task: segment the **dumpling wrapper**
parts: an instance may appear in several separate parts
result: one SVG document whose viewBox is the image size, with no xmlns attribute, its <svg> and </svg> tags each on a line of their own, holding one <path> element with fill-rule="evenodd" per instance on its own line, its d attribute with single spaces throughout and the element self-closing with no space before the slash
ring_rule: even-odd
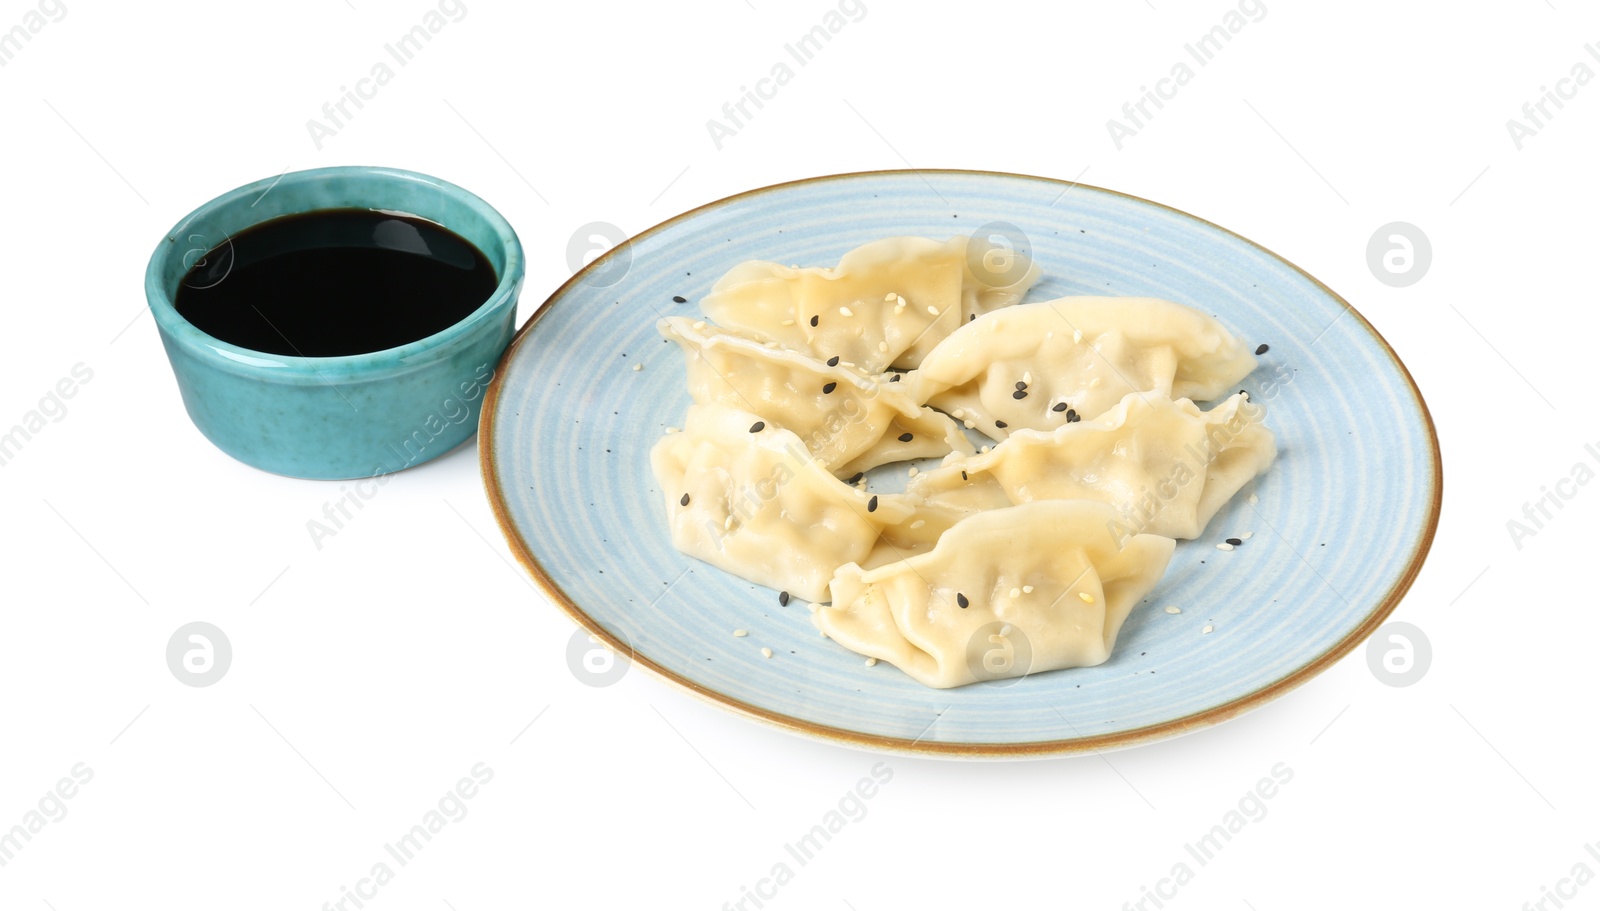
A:
<svg viewBox="0 0 1600 911">
<path fill-rule="evenodd" d="M 888 381 L 842 365 L 833 367 L 798 352 L 769 347 L 748 337 L 679 316 L 658 321 L 658 331 L 684 350 L 690 393 L 697 404 L 715 403 L 744 410 L 799 436 L 810 453 L 836 474 L 843 477 L 894 461 L 945 456 L 952 452 L 973 453 L 973 446 L 960 427 L 947 416 L 915 402 L 905 383 Z"/>
<path fill-rule="evenodd" d="M 1066 423 L 1069 409 L 1085 420 L 1099 416 L 1131 392 L 1164 398 L 1210 401 L 1224 394 L 1255 368 L 1255 356 L 1217 320 L 1187 306 L 1155 298 L 1113 297 L 1066 297 L 1051 301 L 1018 305 L 984 315 L 945 338 L 907 378 L 918 401 L 972 422 L 984 433 L 1000 440 L 1019 429 L 1052 430 Z"/>
<path fill-rule="evenodd" d="M 834 571 L 843 564 L 866 560 L 881 541 L 910 550 L 925 546 L 937 530 L 929 525 L 913 530 L 898 527 L 914 522 L 915 507 L 904 494 L 877 494 L 875 509 L 869 509 L 875 495 L 841 482 L 810 454 L 798 436 L 770 423 L 754 433 L 751 428 L 761 419 L 753 413 L 709 403 L 690 406 L 683 431 L 663 437 L 651 450 L 651 466 L 665 502 L 672 542 L 680 551 L 748 580 L 810 601 L 825 600 Z"/>
<path fill-rule="evenodd" d="M 943 242 L 917 237 L 895 237 L 869 243 L 844 254 L 836 267 L 800 268 L 762 261 L 745 262 L 728 271 L 701 302 L 702 311 L 714 322 L 822 360 L 834 357 L 872 373 L 916 367 L 934 346 L 974 316 L 1017 303 L 1039 277 L 1039 268 L 1023 254 L 960 235 Z"/>
<path fill-rule="evenodd" d="M 826 635 L 855 652 L 890 662 L 926 686 L 943 688 L 1103 663 L 1110 655 L 1121 627 L 1132 608 L 1156 586 L 1172 555 L 1175 541 L 1155 535 L 1135 535 L 1118 544 L 1106 530 L 1118 515 L 1110 505 L 1088 501 L 1043 500 L 974 515 L 949 528 L 931 552 L 869 570 L 852 564 L 840 567 L 831 584 L 832 604 L 814 609 L 812 620 Z"/>
<path fill-rule="evenodd" d="M 906 492 L 944 510 L 929 514 L 931 522 L 952 510 L 963 514 L 1044 499 L 1095 499 L 1115 506 L 1120 536 L 1141 532 L 1186 539 L 1197 538 L 1218 510 L 1248 482 L 1267 469 L 1277 456 L 1274 436 L 1262 423 L 1266 410 L 1239 393 L 1204 413 L 1191 401 L 1129 395 L 1098 419 L 1065 425 L 1052 432 L 1019 431 L 987 453 L 968 458 L 951 456 L 940 467 L 913 477 Z"/>
</svg>

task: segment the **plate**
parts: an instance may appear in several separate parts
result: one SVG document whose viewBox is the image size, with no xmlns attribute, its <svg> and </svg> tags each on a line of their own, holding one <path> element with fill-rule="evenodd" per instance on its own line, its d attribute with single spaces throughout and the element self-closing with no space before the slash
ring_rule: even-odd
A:
<svg viewBox="0 0 1600 911">
<path fill-rule="evenodd" d="M 1105 189 L 1036 177 L 984 172 L 918 170 L 843 174 L 776 185 L 719 200 L 655 226 L 597 258 L 552 295 L 516 335 L 487 394 L 480 424 L 480 458 L 487 494 L 512 550 L 553 601 L 593 634 L 656 674 L 732 710 L 797 732 L 864 747 L 919 754 L 1022 757 L 1107 749 L 1169 737 L 1219 722 L 1278 697 L 1331 665 L 1377 629 L 1409 587 L 1429 550 L 1439 516 L 1442 477 L 1437 438 L 1425 403 L 1403 364 L 1370 324 L 1329 288 L 1284 259 L 1226 229 L 1157 203 Z M 688 402 L 681 351 L 656 335 L 661 316 L 698 313 L 696 303 L 728 268 L 749 258 L 828 266 L 858 244 L 894 235 L 948 236 L 974 233 L 1009 238 L 1038 262 L 1045 273 L 1027 301 L 1079 294 L 1158 296 L 1214 313 L 1242 339 L 1271 346 L 1245 382 L 1279 440 L 1279 461 L 1215 517 L 1202 540 L 1180 543 L 1165 578 L 1124 624 L 1114 656 L 1106 664 L 948 690 L 926 689 L 884 661 L 868 668 L 862 657 L 819 635 L 799 601 L 782 608 L 773 592 L 689 558 L 673 548 L 647 452 L 669 425 L 681 425 Z M 1218 551 L 1216 541 L 1253 534 L 1232 552 Z"/>
</svg>

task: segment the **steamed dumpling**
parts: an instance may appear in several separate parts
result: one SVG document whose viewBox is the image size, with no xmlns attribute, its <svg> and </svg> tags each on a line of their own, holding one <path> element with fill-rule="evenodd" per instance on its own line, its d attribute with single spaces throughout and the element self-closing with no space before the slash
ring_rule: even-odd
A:
<svg viewBox="0 0 1600 911">
<path fill-rule="evenodd" d="M 664 436 L 651 450 L 651 465 L 665 503 L 673 544 L 681 551 L 748 580 L 813 601 L 826 598 L 829 582 L 838 566 L 867 559 L 882 537 L 914 549 L 923 531 L 894 528 L 913 521 L 914 508 L 904 494 L 873 495 L 839 481 L 811 455 L 798 436 L 745 411 L 715 404 L 691 405 L 683 432 Z"/>
<path fill-rule="evenodd" d="M 887 381 L 842 364 L 831 366 L 800 353 L 766 345 L 735 333 L 677 316 L 657 323 L 661 335 L 678 343 L 684 351 L 690 392 L 696 403 L 715 403 L 752 412 L 773 425 L 796 433 L 812 455 L 837 475 L 846 476 L 894 461 L 943 456 L 953 451 L 973 453 L 972 443 L 949 417 L 915 402 L 904 383 Z"/>
<path fill-rule="evenodd" d="M 915 237 L 894 237 L 870 243 L 846 253 L 836 267 L 799 268 L 755 260 L 733 267 L 701 302 L 702 311 L 714 322 L 823 360 L 834 357 L 875 374 L 892 367 L 915 368 L 936 344 L 976 315 L 1017 303 L 1038 278 L 1039 268 L 1022 254 L 961 236 L 941 242 Z"/>
<path fill-rule="evenodd" d="M 1156 586 L 1174 551 L 1173 539 L 1147 534 L 1134 535 L 1118 545 L 1106 530 L 1119 514 L 1109 505 L 1092 501 L 1045 500 L 976 514 L 947 530 L 931 552 L 869 570 L 853 564 L 842 566 L 831 583 L 832 605 L 816 607 L 811 619 L 829 637 L 855 652 L 890 662 L 924 685 L 943 688 L 1064 668 L 1099 665 L 1108 658 L 1129 611 Z"/>
<path fill-rule="evenodd" d="M 965 513 L 1045 499 L 1084 499 L 1105 502 L 1117 508 L 1119 536 L 1145 532 L 1177 538 L 1197 538 L 1218 510 L 1248 482 L 1266 469 L 1277 455 L 1274 437 L 1261 423 L 1265 410 L 1239 393 L 1205 413 L 1189 401 L 1130 394 L 1098 419 L 1065 425 L 1051 432 L 1018 431 L 987 453 L 969 458 L 952 455 L 942 466 L 913 478 L 907 492 L 931 504 Z"/>
<path fill-rule="evenodd" d="M 1066 297 L 1058 300 L 1014 306 L 982 316 L 945 338 L 907 379 L 919 401 L 971 422 L 985 433 L 1000 440 L 1018 429 L 1053 430 L 1077 417 L 1094 419 L 1133 392 L 1155 397 L 1208 401 L 1221 396 L 1255 368 L 1256 360 L 1247 347 L 1215 319 L 1189 307 L 1156 298 L 1109 297 Z"/>
</svg>

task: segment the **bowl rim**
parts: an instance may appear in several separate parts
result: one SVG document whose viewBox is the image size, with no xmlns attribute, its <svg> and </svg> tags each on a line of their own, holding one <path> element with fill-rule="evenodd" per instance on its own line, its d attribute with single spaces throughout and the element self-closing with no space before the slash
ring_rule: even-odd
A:
<svg viewBox="0 0 1600 911">
<path fill-rule="evenodd" d="M 1062 186 L 1062 193 L 1077 188 L 1136 201 L 1213 228 L 1283 263 L 1343 307 L 1387 355 L 1410 391 L 1430 444 L 1432 493 L 1426 521 L 1400 574 L 1359 625 L 1339 641 L 1297 669 L 1253 691 L 1221 705 L 1175 719 L 1115 733 L 1017 743 L 933 742 L 865 733 L 804 720 L 753 705 L 690 680 L 644 656 L 589 617 L 549 575 L 513 523 L 496 467 L 494 427 L 505 370 L 497 370 L 482 401 L 478 435 L 481 478 L 494 516 L 515 557 L 554 604 L 591 635 L 665 681 L 734 713 L 817 739 L 859 748 L 933 758 L 1036 758 L 1119 749 L 1174 737 L 1215 725 L 1259 707 L 1301 686 L 1355 649 L 1382 625 L 1411 587 L 1427 558 L 1439 524 L 1444 479 L 1438 434 L 1429 409 L 1411 373 L 1381 333 L 1348 301 L 1301 267 L 1251 239 L 1184 210 L 1129 193 L 1074 181 L 1013 172 L 967 169 L 888 169 L 837 173 L 781 182 L 719 198 L 660 222 L 592 260 L 548 296 L 519 329 L 501 359 L 504 364 L 531 335 L 536 324 L 569 289 L 634 243 L 717 207 L 791 187 L 872 177 L 934 174 L 1033 181 Z"/>
<path fill-rule="evenodd" d="M 454 183 L 419 172 L 385 166 L 347 165 L 291 171 L 249 182 L 210 199 L 187 214 L 160 239 L 146 266 L 145 281 L 146 302 L 163 336 L 211 364 L 233 371 L 279 382 L 305 381 L 324 386 L 330 376 L 372 378 L 419 368 L 443 348 L 492 322 L 495 312 L 514 305 L 527 267 L 519 236 L 504 216 L 484 199 Z M 161 277 L 186 227 L 207 216 L 248 199 L 258 199 L 276 186 L 309 183 L 333 177 L 357 177 L 425 185 L 469 207 L 487 222 L 504 252 L 504 264 L 494 289 L 476 310 L 437 332 L 400 346 L 355 354 L 320 357 L 272 354 L 232 344 L 202 331 L 176 312 L 173 289 L 166 287 Z M 251 223 L 256 225 L 281 215 Z"/>
</svg>

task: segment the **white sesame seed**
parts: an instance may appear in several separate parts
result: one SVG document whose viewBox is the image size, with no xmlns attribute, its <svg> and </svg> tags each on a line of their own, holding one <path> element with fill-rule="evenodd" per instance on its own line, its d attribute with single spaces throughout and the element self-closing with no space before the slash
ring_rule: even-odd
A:
<svg viewBox="0 0 1600 911">
<path fill-rule="evenodd" d="M 911 523 L 908 527 L 912 530 L 916 530 L 925 526 L 926 524 L 925 520 L 919 519 Z"/>
<path fill-rule="evenodd" d="M 991 320 L 989 325 L 992 332 L 998 332 L 1001 328 L 999 320 Z"/>
<path fill-rule="evenodd" d="M 854 315 L 853 312 L 849 307 L 843 306 L 838 308 L 841 316 L 850 317 Z"/>
<path fill-rule="evenodd" d="M 819 630 L 819 636 L 825 639 L 829 638 L 825 631 Z"/>
<path fill-rule="evenodd" d="M 673 434 L 681 432 L 680 428 L 673 426 L 669 426 L 665 428 L 665 434 Z"/>
<path fill-rule="evenodd" d="M 876 658 L 871 657 L 866 658 L 864 663 L 866 667 L 871 667 L 875 666 L 878 662 Z"/>
<path fill-rule="evenodd" d="M 1074 343 L 1081 343 L 1083 340 L 1083 335 L 1081 330 L 1074 329 L 1073 337 Z"/>
<path fill-rule="evenodd" d="M 1019 598 L 1023 592 L 1018 588 L 1012 588 L 1009 593 L 1010 597 L 1014 599 Z"/>
<path fill-rule="evenodd" d="M 1251 493 L 1248 498 L 1248 502 L 1252 505 L 1258 504 L 1259 500 L 1256 494 Z"/>
<path fill-rule="evenodd" d="M 1181 613 L 1181 609 L 1172 605 L 1168 605 L 1164 609 L 1167 614 L 1176 615 Z"/>
<path fill-rule="evenodd" d="M 929 305 L 926 309 L 929 314 L 935 316 L 939 316 L 939 310 L 935 306 Z"/>
<path fill-rule="evenodd" d="M 782 320 L 781 325 L 786 327 L 795 325 L 795 320 L 791 319 L 787 319 L 783 321 Z"/>
<path fill-rule="evenodd" d="M 917 467 L 913 466 L 908 469 L 908 477 L 914 478 L 918 475 L 919 471 Z"/>
<path fill-rule="evenodd" d="M 642 363 L 636 363 L 632 366 L 632 370 L 636 372 L 642 371 L 643 367 Z"/>
<path fill-rule="evenodd" d="M 727 530 L 731 529 L 733 522 L 734 517 L 730 514 L 725 518 L 724 529 Z"/>
<path fill-rule="evenodd" d="M 975 429 L 975 424 L 971 419 L 963 421 L 963 426 L 967 429 Z"/>
<path fill-rule="evenodd" d="M 966 417 L 966 413 L 963 408 L 957 407 L 950 412 L 952 417 L 958 419 L 962 419 Z"/>
<path fill-rule="evenodd" d="M 1034 587 L 1030 585 L 1026 585 L 1022 587 L 1025 594 L 1030 594 L 1034 591 Z"/>
<path fill-rule="evenodd" d="M 733 636 L 736 637 L 742 638 L 748 635 L 748 630 L 741 628 L 733 630 Z"/>
<path fill-rule="evenodd" d="M 706 328 L 707 324 L 705 320 L 696 321 L 693 325 L 693 328 L 697 330 L 702 330 Z"/>
<path fill-rule="evenodd" d="M 1096 388 L 1102 385 L 1102 381 L 1100 377 L 1093 377 L 1087 385 L 1091 388 Z"/>
<path fill-rule="evenodd" d="M 1084 602 L 1088 604 L 1094 604 L 1095 600 L 1093 596 L 1086 592 L 1079 592 L 1078 597 Z"/>
<path fill-rule="evenodd" d="M 894 301 L 899 296 L 895 293 L 891 292 L 886 294 L 884 298 L 884 302 Z"/>
<path fill-rule="evenodd" d="M 1248 531 L 1243 533 L 1239 536 L 1242 540 L 1247 540 L 1253 537 L 1253 532 Z"/>
<path fill-rule="evenodd" d="M 1234 549 L 1233 545 L 1226 542 L 1216 544 L 1216 549 L 1224 551 L 1230 551 Z"/>
<path fill-rule="evenodd" d="M 985 445 L 980 448 L 980 454 L 986 454 L 991 451 L 991 446 Z"/>
<path fill-rule="evenodd" d="M 1207 624 L 1202 630 L 1202 634 L 1208 634 L 1213 632 L 1214 628 L 1211 624 Z"/>
<path fill-rule="evenodd" d="M 1031 385 L 1032 379 L 1031 371 L 1025 371 L 1022 382 L 1023 381 L 1025 385 Z"/>
<path fill-rule="evenodd" d="M 889 350 L 886 342 L 880 341 L 878 344 L 878 351 L 881 353 L 885 353 Z"/>
<path fill-rule="evenodd" d="M 771 648 L 767 647 L 762 647 L 761 652 L 763 658 L 769 659 L 773 656 L 773 652 Z"/>
</svg>

